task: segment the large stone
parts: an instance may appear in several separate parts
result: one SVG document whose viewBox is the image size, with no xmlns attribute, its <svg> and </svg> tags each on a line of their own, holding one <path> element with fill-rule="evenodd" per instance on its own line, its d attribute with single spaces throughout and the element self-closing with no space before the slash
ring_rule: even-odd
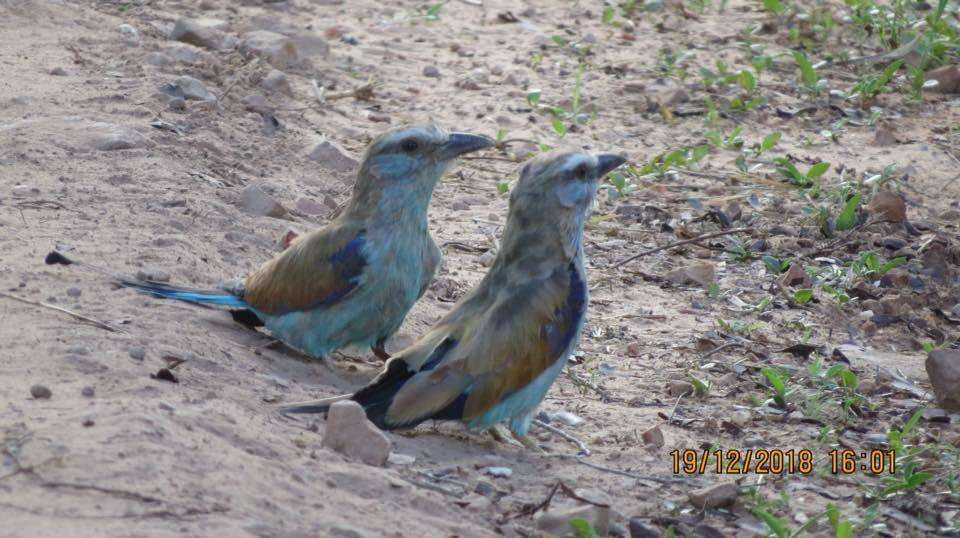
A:
<svg viewBox="0 0 960 538">
<path fill-rule="evenodd" d="M 389 438 L 371 422 L 367 419 L 363 408 L 356 402 L 349 400 L 344 400 L 335 403 L 331 406 L 328 415 L 322 446 L 332 449 L 343 454 L 349 458 L 356 459 L 370 465 L 383 466 L 386 462 L 390 453 L 392 444 Z"/>
<path fill-rule="evenodd" d="M 211 101 L 216 101 L 217 97 L 205 87 L 205 85 L 199 80 L 189 76 L 181 76 L 172 82 L 164 84 L 161 90 L 170 97 L 179 98 L 186 100 Z"/>
<path fill-rule="evenodd" d="M 936 398 L 940 406 L 949 411 L 955 412 L 960 410 L 960 350 L 950 349 L 935 349 L 929 353 L 925 362 L 925 367 Z"/>
<path fill-rule="evenodd" d="M 688 494 L 689 501 L 695 507 L 699 509 L 717 508 L 721 507 L 730 506 L 735 503 L 738 493 L 738 487 L 736 483 L 732 482 L 722 482 L 706 487 L 691 491 Z"/>
<path fill-rule="evenodd" d="M 272 69 L 263 79 L 260 83 L 261 87 L 269 91 L 282 93 L 288 96 L 292 96 L 293 92 L 288 78 L 286 74 L 276 69 Z"/>
<path fill-rule="evenodd" d="M 357 160 L 352 157 L 344 150 L 329 140 L 325 140 L 316 145 L 308 155 L 309 159 L 319 163 L 329 170 L 342 173 L 350 173 L 355 172 L 359 164 Z"/>
<path fill-rule="evenodd" d="M 960 70 L 956 65 L 950 64 L 931 70 L 925 74 L 925 81 L 937 81 L 936 85 L 929 88 L 929 91 L 941 93 L 956 93 L 960 92 Z"/>
<path fill-rule="evenodd" d="M 286 209 L 271 196 L 267 193 L 257 184 L 251 184 L 244 188 L 241 193 L 241 207 L 248 213 L 255 216 L 267 216 L 277 218 L 283 217 L 286 213 Z"/>
<path fill-rule="evenodd" d="M 896 223 L 903 222 L 906 218 L 906 206 L 903 198 L 891 191 L 885 190 L 878 192 L 871 201 L 868 206 L 868 211 L 875 220 L 887 220 Z"/>
<path fill-rule="evenodd" d="M 57 148 L 73 151 L 105 151 L 151 147 L 153 142 L 144 135 L 131 128 L 109 123 L 89 120 L 81 117 L 70 116 L 65 117 L 25 119 L 0 126 L 0 139 L 35 147 L 44 144 Z"/>
<path fill-rule="evenodd" d="M 664 275 L 671 283 L 677 286 L 688 285 L 698 285 L 704 288 L 715 282 L 715 271 L 713 265 L 709 263 L 701 263 L 690 266 L 676 269 Z"/>
<path fill-rule="evenodd" d="M 184 18 L 180 18 L 176 23 L 170 35 L 170 39 L 213 50 L 221 49 L 224 42 L 224 34 L 218 29 L 224 26 L 223 21 L 212 19 L 201 19 L 195 20 Z"/>
<path fill-rule="evenodd" d="M 300 56 L 297 48 L 292 39 L 282 34 L 264 30 L 258 30 L 243 35 L 239 50 L 246 57 L 257 56 L 262 58 L 275 67 L 280 68 L 294 67 L 300 64 Z"/>
</svg>

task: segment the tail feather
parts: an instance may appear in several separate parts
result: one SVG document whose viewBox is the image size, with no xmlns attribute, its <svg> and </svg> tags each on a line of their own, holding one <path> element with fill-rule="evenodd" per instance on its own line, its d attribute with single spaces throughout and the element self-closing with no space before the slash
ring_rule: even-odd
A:
<svg viewBox="0 0 960 538">
<path fill-rule="evenodd" d="M 351 398 L 351 394 L 345 394 L 312 401 L 307 401 L 284 405 L 279 407 L 278 410 L 281 414 L 326 414 L 333 403 Z"/>
<path fill-rule="evenodd" d="M 248 304 L 241 298 L 222 290 L 204 290 L 189 288 L 142 280 L 124 276 L 116 276 L 116 282 L 123 286 L 159 297 L 179 300 L 187 302 L 235 308 L 249 308 Z"/>
</svg>

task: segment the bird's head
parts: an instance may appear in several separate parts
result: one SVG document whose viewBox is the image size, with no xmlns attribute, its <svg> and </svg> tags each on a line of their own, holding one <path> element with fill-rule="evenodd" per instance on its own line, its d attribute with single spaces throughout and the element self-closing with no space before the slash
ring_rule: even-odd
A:
<svg viewBox="0 0 960 538">
<path fill-rule="evenodd" d="M 608 173 L 627 161 L 624 157 L 614 154 L 593 154 L 581 152 L 562 152 L 542 155 L 526 163 L 521 170 L 519 180 L 512 190 L 510 200 L 510 211 L 508 227 L 514 226 L 534 230 L 547 234 L 559 232 L 566 253 L 571 256 L 579 246 L 585 219 L 594 198 L 599 182 Z"/>
<path fill-rule="evenodd" d="M 362 160 L 354 192 L 354 204 L 370 209 L 389 213 L 392 207 L 399 210 L 420 209 L 425 212 L 434 187 L 451 162 L 462 155 L 493 146 L 495 141 L 485 136 L 458 132 L 449 132 L 436 125 L 399 127 L 389 130 L 375 138 L 367 149 Z"/>
</svg>

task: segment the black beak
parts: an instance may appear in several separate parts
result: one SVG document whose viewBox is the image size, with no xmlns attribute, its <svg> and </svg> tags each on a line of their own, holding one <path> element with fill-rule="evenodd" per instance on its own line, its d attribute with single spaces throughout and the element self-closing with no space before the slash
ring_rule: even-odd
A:
<svg viewBox="0 0 960 538">
<path fill-rule="evenodd" d="M 614 154 L 600 154 L 596 156 L 598 161 L 598 173 L 597 178 L 599 179 L 604 177 L 610 172 L 625 163 L 627 159 L 622 156 Z"/>
<path fill-rule="evenodd" d="M 450 134 L 447 140 L 439 149 L 437 153 L 438 160 L 443 161 L 454 159 L 462 155 L 490 147 L 495 145 L 494 140 L 485 136 L 459 132 L 455 132 Z"/>
</svg>

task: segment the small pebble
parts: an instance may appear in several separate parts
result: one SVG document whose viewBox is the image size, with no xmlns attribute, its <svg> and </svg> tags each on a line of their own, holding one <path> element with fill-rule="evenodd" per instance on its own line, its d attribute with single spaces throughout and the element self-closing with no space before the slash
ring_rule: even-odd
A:
<svg viewBox="0 0 960 538">
<path fill-rule="evenodd" d="M 436 66 L 429 65 L 424 67 L 422 72 L 423 76 L 428 77 L 435 78 L 440 76 L 440 72 Z"/>
<path fill-rule="evenodd" d="M 52 397 L 52 392 L 47 386 L 36 384 L 30 387 L 30 392 L 33 398 L 38 399 L 48 399 Z"/>
<path fill-rule="evenodd" d="M 508 467 L 501 467 L 488 467 L 484 469 L 485 474 L 496 477 L 505 478 L 509 478 L 512 474 L 512 469 Z"/>
<path fill-rule="evenodd" d="M 138 361 L 141 361 L 145 359 L 145 349 L 141 347 L 133 347 L 128 350 L 128 353 L 131 358 Z"/>
<path fill-rule="evenodd" d="M 83 420 L 82 425 L 84 427 L 91 427 L 95 425 L 95 423 L 93 419 L 88 418 Z"/>
<path fill-rule="evenodd" d="M 80 297 L 82 293 L 82 291 L 78 288 L 72 287 L 74 288 L 68 288 L 66 294 L 70 297 Z"/>
<path fill-rule="evenodd" d="M 87 398 L 93 398 L 95 395 L 95 390 L 94 388 L 90 386 L 85 386 L 81 391 L 81 395 Z"/>
</svg>

